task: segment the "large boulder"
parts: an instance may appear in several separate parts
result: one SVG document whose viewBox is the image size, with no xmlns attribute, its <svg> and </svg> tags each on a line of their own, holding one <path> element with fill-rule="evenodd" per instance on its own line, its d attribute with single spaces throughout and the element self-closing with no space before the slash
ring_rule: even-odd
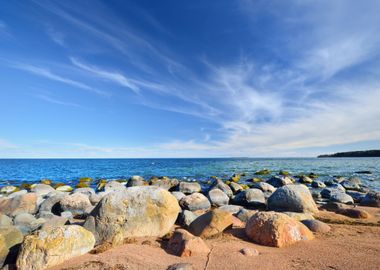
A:
<svg viewBox="0 0 380 270">
<path fill-rule="evenodd" d="M 23 239 L 23 235 L 16 227 L 12 226 L 4 226 L 0 228 L 0 266 L 1 268 L 6 260 L 6 259 L 11 261 L 15 260 L 15 258 L 17 255 L 18 247 L 20 243 L 22 243 Z"/>
<path fill-rule="evenodd" d="M 268 199 L 268 207 L 270 210 L 287 212 L 285 211 L 294 212 L 302 212 L 317 213 L 318 209 L 316 205 L 308 188 L 304 185 L 287 185 L 277 189 Z"/>
<path fill-rule="evenodd" d="M 36 219 L 33 215 L 26 213 L 22 213 L 15 216 L 14 221 L 14 225 L 25 235 L 29 234 L 31 232 L 36 230 L 41 227 L 46 220 L 43 218 Z"/>
<path fill-rule="evenodd" d="M 87 219 L 84 226 L 94 233 L 98 243 L 106 241 L 114 243 L 128 237 L 135 237 L 154 236 L 161 237 L 168 233 L 176 221 L 180 208 L 175 197 L 165 190 L 154 186 L 140 186 L 138 187 L 131 187 L 127 189 L 107 194 L 98 204 Z"/>
<path fill-rule="evenodd" d="M 69 196 L 66 194 L 55 194 L 55 195 L 50 197 L 46 199 L 40 204 L 39 208 L 39 212 L 50 212 L 56 215 L 58 215 L 63 211 L 61 207 L 60 202 L 64 197 Z"/>
<path fill-rule="evenodd" d="M 211 206 L 210 202 L 207 197 L 200 193 L 193 193 L 193 194 L 183 197 L 179 202 L 182 208 L 188 210 L 192 211 L 203 210 L 207 210 L 211 208 Z"/>
<path fill-rule="evenodd" d="M 188 257 L 190 256 L 206 254 L 210 252 L 209 248 L 203 240 L 199 237 L 195 236 L 183 229 L 177 229 L 173 234 L 168 243 L 167 251 L 172 254 L 177 256 L 184 257 Z"/>
<path fill-rule="evenodd" d="M 277 187 L 281 187 L 287 185 L 293 184 L 293 179 L 288 176 L 275 176 L 271 178 L 266 182 L 269 184 L 277 188 Z"/>
<path fill-rule="evenodd" d="M 89 187 L 84 187 L 86 188 L 78 188 L 73 191 L 74 194 L 79 193 L 81 193 L 87 195 L 89 198 L 91 195 L 95 195 L 95 191 L 94 189 Z"/>
<path fill-rule="evenodd" d="M 88 196 L 82 193 L 76 193 L 71 195 L 63 197 L 60 201 L 60 205 L 63 211 L 67 211 L 71 212 L 74 216 L 76 215 L 80 215 L 87 214 L 92 207 L 92 205 L 90 201 Z"/>
<path fill-rule="evenodd" d="M 211 190 L 208 193 L 208 197 L 212 205 L 216 207 L 227 205 L 229 201 L 229 197 L 221 190 L 216 188 Z"/>
<path fill-rule="evenodd" d="M 0 213 L 5 214 L 10 216 L 14 216 L 20 213 L 26 213 L 35 214 L 37 211 L 37 197 L 36 193 L 27 193 L 29 194 L 20 195 L 10 199 L 6 198 L 0 198 Z"/>
<path fill-rule="evenodd" d="M 66 225 L 59 227 L 52 227 L 37 231 L 35 234 L 27 236 L 21 246 L 21 249 L 16 264 L 18 269 L 29 270 L 36 270 L 45 269 L 61 263 L 76 256 L 82 255 L 92 250 L 95 244 L 95 239 L 92 233 L 80 226 L 76 225 Z"/>
<path fill-rule="evenodd" d="M 370 192 L 368 193 L 367 193 L 363 199 L 362 199 L 360 204 L 364 206 L 376 207 L 380 207 L 380 192 Z"/>
<path fill-rule="evenodd" d="M 48 185 L 44 184 L 35 184 L 31 189 L 31 191 L 35 193 L 39 196 L 45 196 L 51 192 L 54 192 L 55 190 L 54 188 Z"/>
<path fill-rule="evenodd" d="M 266 201 L 264 193 L 259 189 L 253 188 L 252 189 L 248 189 L 240 192 L 234 197 L 233 202 L 239 205 L 242 205 L 250 207 L 265 207 L 266 205 Z"/>
<path fill-rule="evenodd" d="M 0 228 L 5 226 L 9 226 L 13 225 L 12 219 L 6 215 L 4 214 L 0 214 Z"/>
<path fill-rule="evenodd" d="M 314 238 L 313 234 L 306 226 L 282 213 L 272 212 L 258 212 L 249 219 L 246 225 L 245 231 L 248 238 L 254 242 L 262 245 L 276 247 L 283 247 L 291 245 L 299 241 L 306 240 L 310 240 Z"/>
<path fill-rule="evenodd" d="M 209 238 L 219 234 L 223 232 L 227 228 L 231 226 L 233 222 L 231 213 L 223 211 L 218 209 L 213 210 L 208 212 L 202 215 L 197 218 L 190 224 L 189 229 L 190 232 L 195 235 L 204 238 Z"/>
<path fill-rule="evenodd" d="M 201 187 L 199 183 L 197 182 L 180 182 L 179 187 L 179 191 L 185 194 L 188 194 L 197 193 L 201 191 Z"/>
<path fill-rule="evenodd" d="M 219 179 L 215 179 L 213 185 L 212 184 L 212 189 L 218 189 L 222 191 L 230 198 L 233 196 L 233 192 L 231 188 L 231 187 L 226 184 L 221 180 Z M 231 182 L 239 186 L 241 185 L 236 184 L 237 183 Z M 236 185 L 235 187 L 237 188 Z"/>
</svg>

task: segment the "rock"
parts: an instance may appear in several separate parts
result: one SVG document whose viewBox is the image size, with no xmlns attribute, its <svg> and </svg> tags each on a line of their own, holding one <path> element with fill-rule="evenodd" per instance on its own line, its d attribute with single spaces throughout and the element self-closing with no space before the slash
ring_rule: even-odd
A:
<svg viewBox="0 0 380 270">
<path fill-rule="evenodd" d="M 177 264 L 173 264 L 168 267 L 167 270 L 195 270 L 195 269 L 192 264 L 188 263 L 175 263 Z"/>
<path fill-rule="evenodd" d="M 264 194 L 261 190 L 253 188 L 252 189 L 248 189 L 243 191 L 239 193 L 233 198 L 233 202 L 236 204 L 242 205 L 250 207 L 265 207 L 266 205 L 266 200 Z"/>
<path fill-rule="evenodd" d="M 3 265 L 6 260 L 9 261 L 14 262 L 16 258 L 18 250 L 19 244 L 22 243 L 23 239 L 23 235 L 22 234 L 16 227 L 12 226 L 5 226 L 0 228 L 0 267 L 3 266 Z"/>
<path fill-rule="evenodd" d="M 244 248 L 240 250 L 240 253 L 244 255 L 245 256 L 249 257 L 253 256 L 257 256 L 259 255 L 259 251 L 257 249 L 249 248 Z"/>
<path fill-rule="evenodd" d="M 310 231 L 320 233 L 326 233 L 330 231 L 331 229 L 331 227 L 327 224 L 318 220 L 313 220 L 308 219 L 300 221 L 310 230 Z"/>
<path fill-rule="evenodd" d="M 20 195 L 10 199 L 4 198 L 0 198 L 0 213 L 5 214 L 9 216 L 14 216 L 20 213 L 26 213 L 35 214 L 37 211 L 37 198 L 36 193 L 27 193 L 29 194 Z"/>
<path fill-rule="evenodd" d="M 335 202 L 347 204 L 354 204 L 353 198 L 347 194 L 342 192 L 336 192 L 338 193 L 334 193 L 330 196 L 330 200 L 333 202 Z"/>
<path fill-rule="evenodd" d="M 231 188 L 229 186 L 219 179 L 215 179 L 213 185 L 212 184 L 212 189 L 218 189 L 222 191 L 230 198 L 233 196 L 233 192 Z M 230 182 L 233 183 L 235 182 Z"/>
<path fill-rule="evenodd" d="M 188 210 L 182 210 L 182 211 L 179 216 L 179 224 L 186 228 L 190 226 L 190 224 L 199 216 L 193 212 L 192 212 Z"/>
<path fill-rule="evenodd" d="M 159 187 L 164 189 L 169 190 L 175 185 L 176 185 L 178 180 L 177 179 L 173 179 L 173 180 L 167 177 L 164 177 L 160 178 L 152 178 L 150 181 L 150 185 Z"/>
<path fill-rule="evenodd" d="M 44 196 L 50 193 L 55 191 L 55 189 L 49 185 L 43 184 L 35 184 L 31 189 L 31 191 L 35 193 L 39 196 Z"/>
<path fill-rule="evenodd" d="M 57 194 L 55 195 L 50 197 L 44 200 L 41 204 L 39 208 L 39 211 L 42 212 L 50 212 L 56 215 L 59 215 L 62 211 L 62 207 L 61 209 L 60 201 L 65 197 L 69 195 L 65 194 Z"/>
<path fill-rule="evenodd" d="M 361 190 L 360 184 L 361 186 L 361 180 L 359 178 L 355 177 L 351 177 L 347 180 L 344 180 L 341 184 L 345 189 L 354 190 Z"/>
<path fill-rule="evenodd" d="M 242 208 L 236 215 L 237 218 L 243 222 L 247 222 L 252 216 L 258 212 L 257 210 L 249 210 Z"/>
<path fill-rule="evenodd" d="M 314 201 L 308 188 L 304 185 L 288 185 L 277 189 L 268 199 L 268 209 L 276 211 L 285 211 L 294 212 L 317 213 L 318 209 Z"/>
<path fill-rule="evenodd" d="M 107 194 L 98 204 L 87 219 L 84 226 L 94 233 L 99 244 L 106 241 L 115 243 L 127 237 L 139 237 L 152 236 L 161 237 L 168 233 L 176 221 L 180 208 L 176 199 L 171 193 L 163 189 L 152 186 L 141 186 L 137 187 L 131 187 L 127 189 Z"/>
<path fill-rule="evenodd" d="M 263 191 L 263 192 L 267 192 L 272 193 L 277 189 L 275 187 L 265 182 L 257 182 L 259 183 L 255 183 L 252 187 L 253 188 L 259 189 Z"/>
<path fill-rule="evenodd" d="M 310 177 L 303 175 L 299 178 L 299 182 L 305 184 L 309 184 L 313 182 L 313 178 L 312 180 Z"/>
<path fill-rule="evenodd" d="M 195 235 L 204 238 L 209 238 L 219 234 L 223 232 L 228 227 L 232 226 L 232 214 L 218 209 L 213 210 L 208 212 L 202 215 L 197 218 L 190 224 L 189 229 L 190 232 Z"/>
<path fill-rule="evenodd" d="M 73 194 L 80 193 L 87 195 L 89 198 L 91 195 L 95 195 L 95 192 L 93 188 L 85 187 L 87 188 L 79 188 L 74 190 L 73 193 Z"/>
<path fill-rule="evenodd" d="M 366 195 L 362 200 L 360 204 L 360 205 L 365 206 L 376 207 L 380 207 L 380 192 L 370 192 L 366 194 Z"/>
<path fill-rule="evenodd" d="M 299 241 L 306 240 L 310 240 L 314 238 L 313 234 L 306 226 L 282 213 L 270 212 L 258 212 L 250 218 L 246 225 L 245 232 L 249 239 L 259 244 L 267 246 L 279 247 L 283 247 L 291 245 Z"/>
<path fill-rule="evenodd" d="M 73 218 L 73 213 L 69 211 L 65 211 L 61 212 L 60 216 L 66 219 L 70 219 Z"/>
<path fill-rule="evenodd" d="M 104 187 L 104 191 L 107 192 L 112 192 L 121 190 L 125 190 L 126 189 L 124 185 L 121 183 L 117 181 L 109 181 L 111 182 L 107 182 Z"/>
<path fill-rule="evenodd" d="M 99 203 L 104 196 L 102 195 L 106 195 L 102 192 L 98 192 L 100 193 L 90 195 L 89 198 L 90 201 L 92 205 L 95 205 Z"/>
<path fill-rule="evenodd" d="M 228 212 L 232 214 L 237 214 L 242 208 L 243 210 L 243 207 L 238 205 L 225 205 L 218 208 L 219 209 L 223 211 Z"/>
<path fill-rule="evenodd" d="M 209 200 L 203 194 L 199 193 L 193 193 L 190 195 L 188 195 L 182 198 L 179 203 L 182 208 L 188 210 L 192 211 L 203 210 L 207 210 L 211 208 L 211 205 Z"/>
<path fill-rule="evenodd" d="M 67 224 L 68 220 L 67 218 L 58 216 L 55 216 L 49 219 L 43 224 L 41 229 L 44 230 L 53 227 L 60 227 Z"/>
<path fill-rule="evenodd" d="M 195 236 L 183 229 L 177 229 L 173 234 L 168 243 L 168 252 L 174 255 L 182 257 L 190 257 L 190 256 L 206 254 L 210 252 L 209 248 L 203 240 L 199 237 Z"/>
<path fill-rule="evenodd" d="M 231 182 L 230 185 L 230 187 L 234 194 L 235 193 L 236 193 L 243 190 L 243 188 L 240 184 L 233 182 Z"/>
<path fill-rule="evenodd" d="M 229 197 L 221 190 L 216 188 L 211 190 L 208 193 L 208 197 L 210 201 L 212 206 L 219 207 L 219 206 L 228 205 L 229 199 Z"/>
<path fill-rule="evenodd" d="M 367 219 L 371 217 L 371 215 L 366 211 L 362 209 L 354 208 L 347 208 L 345 209 L 341 209 L 336 212 L 338 213 L 352 218 L 361 219 Z"/>
<path fill-rule="evenodd" d="M 60 205 L 63 211 L 67 211 L 71 212 L 74 216 L 88 214 L 88 209 L 92 207 L 92 205 L 90 201 L 88 196 L 82 193 L 76 193 L 71 195 L 63 197 L 60 201 Z"/>
<path fill-rule="evenodd" d="M 311 183 L 312 187 L 317 188 L 325 188 L 326 186 L 323 182 L 315 180 Z"/>
<path fill-rule="evenodd" d="M 28 193 L 27 190 L 19 190 L 21 191 L 17 191 L 12 193 L 7 196 L 8 199 L 10 199 L 20 195 L 23 195 Z"/>
<path fill-rule="evenodd" d="M 255 174 L 256 175 L 266 175 L 271 173 L 271 171 L 267 169 L 263 169 L 265 170 L 256 171 Z"/>
<path fill-rule="evenodd" d="M 26 235 L 42 226 L 42 225 L 45 221 L 45 219 L 42 219 L 42 218 L 37 221 L 37 220 L 33 215 L 26 213 L 22 213 L 15 216 L 14 221 L 14 225 L 25 235 Z"/>
<path fill-rule="evenodd" d="M 360 203 L 362 201 L 366 194 L 361 192 L 355 191 L 347 191 L 346 193 L 352 197 L 355 203 Z"/>
<path fill-rule="evenodd" d="M 174 191 L 170 193 L 178 200 L 176 201 L 180 201 L 183 197 L 187 196 L 183 193 L 178 191 Z"/>
<path fill-rule="evenodd" d="M 64 186 L 60 186 L 56 188 L 56 191 L 69 192 L 73 191 L 73 188 L 71 186 L 67 185 L 62 185 Z"/>
<path fill-rule="evenodd" d="M 129 179 L 127 183 L 127 187 L 139 186 L 143 186 L 147 185 L 147 183 L 144 179 L 143 177 L 135 175 L 136 176 L 133 176 Z"/>
<path fill-rule="evenodd" d="M 287 185 L 293 184 L 292 178 L 291 178 L 287 176 L 275 176 L 271 178 L 266 182 L 269 184 L 277 188 L 282 186 Z"/>
<path fill-rule="evenodd" d="M 294 219 L 298 221 L 307 220 L 307 219 L 312 220 L 314 219 L 313 215 L 311 213 L 307 213 L 291 212 L 283 212 L 283 214 L 285 214 Z"/>
<path fill-rule="evenodd" d="M 0 214 L 0 231 L 2 226 L 3 227 L 12 226 L 13 224 L 13 223 L 11 218 L 4 214 Z M 1 267 L 1 263 L 0 265 Z"/>
<path fill-rule="evenodd" d="M 180 182 L 179 187 L 179 191 L 185 194 L 190 194 L 197 193 L 201 191 L 201 187 L 199 183 L 197 182 Z"/>
<path fill-rule="evenodd" d="M 21 249 L 16 264 L 18 269 L 45 269 L 61 263 L 74 257 L 82 255 L 94 248 L 95 240 L 93 234 L 82 227 L 77 225 L 67 225 L 59 227 L 53 227 L 38 231 L 35 234 L 27 236 L 21 246 Z"/>
<path fill-rule="evenodd" d="M 0 193 L 6 194 L 10 194 L 14 192 L 18 191 L 18 188 L 14 186 L 5 186 L 0 189 Z"/>
<path fill-rule="evenodd" d="M 357 171 L 354 173 L 359 174 L 373 174 L 373 172 L 368 170 L 363 170 L 361 171 Z"/>
</svg>

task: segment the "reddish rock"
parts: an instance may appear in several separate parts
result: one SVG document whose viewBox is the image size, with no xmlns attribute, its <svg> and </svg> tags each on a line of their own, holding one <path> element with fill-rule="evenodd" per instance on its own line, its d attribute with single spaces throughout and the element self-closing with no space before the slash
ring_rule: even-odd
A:
<svg viewBox="0 0 380 270">
<path fill-rule="evenodd" d="M 195 236 L 183 229 L 177 229 L 173 234 L 168 244 L 168 252 L 175 255 L 182 257 L 189 257 L 195 255 L 202 254 L 206 254 L 210 252 L 209 248 L 203 240 L 199 237 Z"/>
<path fill-rule="evenodd" d="M 189 227 L 189 231 L 195 235 L 204 238 L 209 238 L 218 234 L 222 233 L 228 227 L 232 226 L 233 222 L 233 217 L 231 213 L 223 211 L 219 209 L 215 209 L 202 215 L 197 218 L 191 223 Z"/>
<path fill-rule="evenodd" d="M 306 226 L 284 214 L 275 212 L 258 212 L 250 218 L 246 225 L 245 231 L 249 239 L 259 244 L 267 246 L 279 247 L 283 247 L 291 245 L 299 241 L 306 240 L 310 240 L 314 238 L 313 234 Z"/>
</svg>

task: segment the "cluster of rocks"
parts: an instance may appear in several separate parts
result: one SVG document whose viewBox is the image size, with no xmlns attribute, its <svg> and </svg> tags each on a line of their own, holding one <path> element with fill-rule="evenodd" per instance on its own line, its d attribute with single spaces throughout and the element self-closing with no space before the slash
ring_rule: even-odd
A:
<svg viewBox="0 0 380 270">
<path fill-rule="evenodd" d="M 256 178 L 240 183 L 240 175 L 234 175 L 228 182 L 213 177 L 206 189 L 197 182 L 182 182 L 167 177 L 153 178 L 148 181 L 139 176 L 133 176 L 127 181 L 99 181 L 96 190 L 82 183 L 91 182 L 91 178 L 84 178 L 75 189 L 66 185 L 54 185 L 46 179 L 41 183 L 23 187 L 4 186 L 0 190 L 0 266 L 16 265 L 18 269 L 44 269 L 58 264 L 71 258 L 91 251 L 95 246 L 105 244 L 117 245 L 123 243 L 126 238 L 145 237 L 167 237 L 171 232 L 167 246 L 167 251 L 178 256 L 189 256 L 211 252 L 204 239 L 217 236 L 227 229 L 235 226 L 245 228 L 246 235 L 249 240 L 262 245 L 277 247 L 284 247 L 299 241 L 314 239 L 313 232 L 326 232 L 330 229 L 328 225 L 314 219 L 313 215 L 318 212 L 317 204 L 324 204 L 334 208 L 334 203 L 352 204 L 357 203 L 368 206 L 380 207 L 380 193 L 371 192 L 363 186 L 358 178 L 343 179 L 339 178 L 323 182 L 318 181 L 315 175 L 301 176 L 298 183 L 284 171 L 278 176 L 271 177 L 266 181 Z M 257 252 L 246 249 L 241 254 L 257 254 Z M 172 234 L 174 223 L 180 226 Z M 262 170 L 257 175 L 265 175 L 268 171 Z M 350 209 L 346 209 L 347 214 L 354 214 Z M 336 207 L 336 211 L 343 211 L 341 207 Z"/>
</svg>

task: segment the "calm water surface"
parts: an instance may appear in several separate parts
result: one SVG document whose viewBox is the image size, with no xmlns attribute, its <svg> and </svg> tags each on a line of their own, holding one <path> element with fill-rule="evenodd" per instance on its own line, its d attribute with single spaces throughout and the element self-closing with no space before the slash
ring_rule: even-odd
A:
<svg viewBox="0 0 380 270">
<path fill-rule="evenodd" d="M 321 159 L 313 158 L 225 158 L 221 159 L 0 159 L 0 186 L 10 184 L 18 184 L 22 182 L 35 182 L 41 179 L 46 178 L 59 182 L 63 182 L 74 185 L 80 177 L 91 177 L 95 179 L 126 179 L 133 175 L 140 175 L 146 178 L 153 176 L 164 176 L 175 177 L 179 179 L 204 180 L 213 175 L 226 178 L 235 173 L 246 173 L 246 178 L 252 177 L 255 171 L 266 168 L 272 170 L 274 175 L 280 170 L 286 170 L 294 174 L 298 174 L 314 172 L 319 175 L 322 180 L 331 178 L 335 175 L 348 176 L 359 176 L 368 187 L 380 191 L 380 158 L 325 158 Z M 369 175 L 355 174 L 356 171 L 368 170 L 374 172 Z"/>
</svg>

